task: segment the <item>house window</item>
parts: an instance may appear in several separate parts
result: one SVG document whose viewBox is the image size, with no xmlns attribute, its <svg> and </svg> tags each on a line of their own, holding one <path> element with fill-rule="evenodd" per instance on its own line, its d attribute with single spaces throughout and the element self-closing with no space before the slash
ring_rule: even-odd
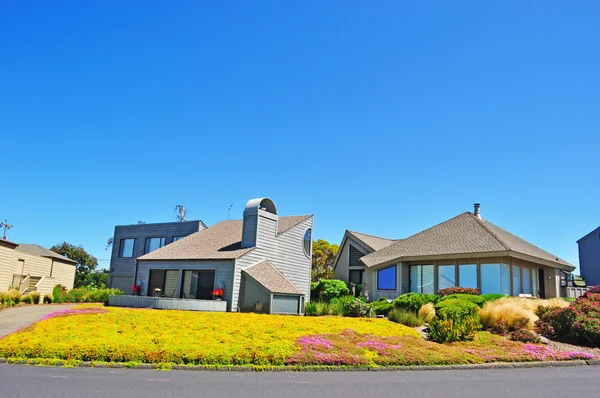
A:
<svg viewBox="0 0 600 398">
<path fill-rule="evenodd" d="M 183 273 L 181 294 L 181 298 L 212 300 L 212 293 L 215 288 L 215 270 L 184 270 Z"/>
<path fill-rule="evenodd" d="M 523 267 L 522 271 L 523 287 L 523 293 L 526 294 L 532 294 L 531 285 L 531 277 L 530 268 L 526 267 Z"/>
<path fill-rule="evenodd" d="M 532 293 L 535 297 L 539 296 L 538 292 L 538 288 L 537 284 L 538 280 L 538 271 L 536 268 L 532 268 L 531 273 Z"/>
<path fill-rule="evenodd" d="M 520 267 L 516 265 L 513 265 L 512 268 L 513 292 L 513 296 L 517 296 L 522 293 L 521 292 L 521 282 Z"/>
<path fill-rule="evenodd" d="M 366 255 L 352 245 L 350 245 L 349 248 L 349 266 L 352 267 L 360 267 L 360 266 L 364 267 L 364 265 L 360 260 L 361 256 L 362 257 Z"/>
<path fill-rule="evenodd" d="M 172 238 L 172 242 L 175 242 L 183 238 L 185 236 L 175 236 Z"/>
<path fill-rule="evenodd" d="M 119 257 L 124 258 L 132 258 L 133 256 L 134 249 L 135 243 L 135 239 L 127 238 L 129 239 L 121 239 Z"/>
<path fill-rule="evenodd" d="M 303 241 L 303 245 L 304 251 L 306 256 L 310 258 L 311 256 L 311 251 L 312 235 L 312 231 L 309 227 L 309 229 L 307 229 L 304 235 Z"/>
<path fill-rule="evenodd" d="M 410 291 L 412 292 L 419 293 L 434 294 L 434 265 L 410 265 Z"/>
<path fill-rule="evenodd" d="M 506 264 L 491 263 L 489 264 L 481 264 L 480 268 L 481 272 L 481 294 L 503 294 L 510 295 L 510 267 Z"/>
<path fill-rule="evenodd" d="M 456 285 L 456 265 L 439 265 L 438 268 L 438 290 L 457 286 Z"/>
<path fill-rule="evenodd" d="M 396 290 L 396 270 L 397 268 L 395 264 L 393 266 L 383 269 L 377 271 L 377 290 Z"/>
<path fill-rule="evenodd" d="M 164 246 L 165 244 L 165 238 L 162 238 L 154 237 L 152 238 L 146 238 L 145 245 L 145 253 L 149 253 Z"/>
<path fill-rule="evenodd" d="M 179 277 L 179 270 L 150 270 L 150 275 L 148 287 L 148 296 L 171 297 L 173 298 L 177 297 L 177 289 Z"/>
<path fill-rule="evenodd" d="M 362 285 L 364 282 L 364 270 L 350 270 L 349 273 L 349 281 L 354 284 L 357 285 Z"/>
<path fill-rule="evenodd" d="M 478 288 L 477 275 L 477 264 L 460 264 L 459 267 L 459 276 L 458 281 L 460 287 L 471 288 Z"/>
</svg>

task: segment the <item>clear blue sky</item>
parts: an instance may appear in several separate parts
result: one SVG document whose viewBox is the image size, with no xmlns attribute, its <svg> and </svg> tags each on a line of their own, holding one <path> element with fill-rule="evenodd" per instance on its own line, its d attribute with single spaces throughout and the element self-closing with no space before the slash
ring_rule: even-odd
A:
<svg viewBox="0 0 600 398">
<path fill-rule="evenodd" d="M 227 217 L 227 207 L 233 203 L 232 218 L 240 218 L 245 202 L 251 197 L 270 196 L 284 215 L 315 213 L 315 237 L 339 243 L 346 228 L 387 237 L 405 237 L 472 208 L 473 202 L 481 202 L 483 217 L 578 266 L 576 240 L 600 225 L 600 72 L 600 4 L 596 2 L 535 1 L 477 2 L 323 1 L 187 1 L 105 1 L 97 2 L 4 0 L 0 6 L 0 139 L 2 171 L 0 217 L 15 225 L 10 240 L 50 246 L 64 240 L 82 246 L 102 261 L 111 258 L 103 246 L 118 223 L 175 221 L 173 208 L 178 202 L 187 205 L 190 218 L 213 224 Z"/>
</svg>

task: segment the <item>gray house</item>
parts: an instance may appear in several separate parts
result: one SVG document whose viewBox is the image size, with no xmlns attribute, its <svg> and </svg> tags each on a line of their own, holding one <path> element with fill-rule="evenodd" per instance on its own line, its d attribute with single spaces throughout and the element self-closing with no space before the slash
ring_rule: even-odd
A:
<svg viewBox="0 0 600 398">
<path fill-rule="evenodd" d="M 600 285 L 600 227 L 597 228 L 577 241 L 579 252 L 580 271 L 581 275 L 589 286 Z"/>
<path fill-rule="evenodd" d="M 268 198 L 251 199 L 246 205 L 242 220 L 225 220 L 138 258 L 135 273 L 136 283 L 141 287 L 142 295 L 152 296 L 157 294 L 166 298 L 205 300 L 213 300 L 213 291 L 221 289 L 229 311 L 254 311 L 268 313 L 303 314 L 305 300 L 309 300 L 310 290 L 311 256 L 313 215 L 279 217 L 274 203 Z"/>
<path fill-rule="evenodd" d="M 391 299 L 408 292 L 427 293 L 434 294 L 441 289 L 455 286 L 477 288 L 483 293 L 495 293 L 518 296 L 558 297 L 566 295 L 560 281 L 566 281 L 566 275 L 574 270 L 574 266 L 483 219 L 480 213 L 480 207 L 477 203 L 473 213 L 466 212 L 435 226 L 404 239 L 386 239 L 346 230 L 335 265 L 335 277 L 350 283 L 363 284 L 365 294 L 371 301 L 383 297 Z"/>
<path fill-rule="evenodd" d="M 131 288 L 135 283 L 134 277 L 136 258 L 206 228 L 205 224 L 201 220 L 193 221 L 140 224 L 117 226 L 115 228 L 110 265 L 109 282 L 109 287 L 120 289 L 127 294 L 131 292 Z"/>
</svg>

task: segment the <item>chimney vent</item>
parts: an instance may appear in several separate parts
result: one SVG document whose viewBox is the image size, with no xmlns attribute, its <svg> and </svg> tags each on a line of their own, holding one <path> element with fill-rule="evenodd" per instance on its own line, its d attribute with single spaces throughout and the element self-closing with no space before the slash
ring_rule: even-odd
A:
<svg viewBox="0 0 600 398">
<path fill-rule="evenodd" d="M 475 203 L 474 206 L 474 214 L 477 218 L 481 219 L 482 218 L 480 212 L 480 206 L 482 206 L 478 203 Z"/>
</svg>

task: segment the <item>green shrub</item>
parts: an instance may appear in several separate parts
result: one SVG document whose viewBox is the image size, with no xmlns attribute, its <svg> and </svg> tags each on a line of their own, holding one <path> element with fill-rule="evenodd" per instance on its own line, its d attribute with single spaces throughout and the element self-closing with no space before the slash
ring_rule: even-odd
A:
<svg viewBox="0 0 600 398">
<path fill-rule="evenodd" d="M 502 294 L 496 294 L 491 293 L 487 294 L 484 294 L 480 296 L 485 299 L 486 302 L 494 301 L 498 299 L 507 297 L 506 295 Z"/>
<path fill-rule="evenodd" d="M 310 302 L 305 304 L 304 313 L 305 316 L 316 316 L 316 306 L 315 302 Z"/>
<path fill-rule="evenodd" d="M 67 298 L 66 291 L 66 287 L 61 285 L 62 284 L 58 284 L 53 288 L 52 297 L 53 295 L 52 301 L 55 303 L 61 303 L 66 302 Z"/>
<path fill-rule="evenodd" d="M 0 304 L 4 304 L 8 303 L 9 299 L 9 296 L 7 292 L 0 292 Z"/>
<path fill-rule="evenodd" d="M 481 325 L 479 321 L 476 317 L 468 317 L 456 320 L 454 319 L 442 319 L 436 317 L 429 325 L 429 338 L 433 341 L 440 343 L 460 341 L 469 340 L 473 340 L 476 332 L 481 329 Z"/>
<path fill-rule="evenodd" d="M 320 301 L 318 302 L 316 302 L 316 316 L 324 316 L 329 315 L 329 303 Z"/>
<path fill-rule="evenodd" d="M 35 291 L 30 294 L 31 298 L 32 296 L 33 304 L 37 304 L 36 305 L 40 303 L 40 293 L 36 291 Z"/>
<path fill-rule="evenodd" d="M 311 300 L 315 300 L 319 298 L 320 288 L 320 283 L 318 282 L 311 282 L 311 291 L 310 296 Z"/>
<path fill-rule="evenodd" d="M 448 287 L 450 288 L 440 289 L 437 294 L 441 297 L 442 297 L 450 295 L 459 294 L 476 295 L 480 295 L 480 290 L 475 288 L 457 287 Z"/>
<path fill-rule="evenodd" d="M 330 301 L 331 299 L 349 295 L 349 290 L 345 282 L 338 280 L 330 280 L 324 279 L 319 282 L 319 286 L 318 288 L 319 292 L 319 296 L 322 300 L 326 301 Z"/>
<path fill-rule="evenodd" d="M 398 309 L 394 309 L 389 313 L 388 317 L 390 321 L 404 325 L 410 327 L 415 327 L 422 326 L 425 322 L 420 318 L 413 312 L 409 310 Z"/>
<path fill-rule="evenodd" d="M 436 313 L 436 317 L 442 319 L 461 319 L 467 317 L 476 316 L 479 310 L 479 306 L 472 302 L 464 300 L 458 299 L 451 299 L 438 302 L 435 306 Z"/>
<path fill-rule="evenodd" d="M 365 303 L 358 299 L 353 299 L 355 300 L 345 303 L 344 308 L 344 315 L 350 317 L 372 317 L 372 309 L 371 304 Z"/>
<path fill-rule="evenodd" d="M 438 302 L 438 303 L 449 300 L 457 299 L 471 302 L 475 304 L 479 307 L 482 308 L 486 301 L 485 297 L 467 294 L 452 294 L 440 298 Z"/>
<path fill-rule="evenodd" d="M 333 300 L 329 303 L 328 308 L 328 314 L 334 316 L 343 316 L 344 314 L 344 302 L 342 301 L 335 301 Z"/>
<path fill-rule="evenodd" d="M 48 294 L 45 294 L 43 298 L 43 303 L 46 304 L 51 304 L 52 302 L 52 295 Z"/>
<path fill-rule="evenodd" d="M 379 300 L 372 303 L 372 308 L 374 312 L 376 315 L 380 315 L 387 316 L 390 311 L 390 310 L 394 308 L 394 304 L 384 299 L 384 301 L 379 301 Z"/>
<path fill-rule="evenodd" d="M 21 294 L 18 290 L 13 289 L 8 292 L 9 299 L 15 304 L 13 305 L 17 305 L 20 303 L 22 295 Z"/>
<path fill-rule="evenodd" d="M 23 296 L 22 295 L 21 302 L 27 304 L 32 304 L 33 302 L 33 300 L 31 296 L 27 295 Z"/>
<path fill-rule="evenodd" d="M 431 302 L 435 304 L 439 298 L 437 296 L 429 294 L 422 294 L 416 293 L 410 292 L 412 293 L 407 293 L 400 296 L 394 300 L 394 307 L 400 309 L 404 309 L 413 311 L 416 314 L 423 305 Z"/>
<path fill-rule="evenodd" d="M 538 344 L 542 342 L 538 335 L 531 331 L 526 329 L 517 329 L 519 330 L 514 330 L 508 333 L 508 338 L 513 341 L 516 341 L 524 343 L 531 343 Z"/>
</svg>

